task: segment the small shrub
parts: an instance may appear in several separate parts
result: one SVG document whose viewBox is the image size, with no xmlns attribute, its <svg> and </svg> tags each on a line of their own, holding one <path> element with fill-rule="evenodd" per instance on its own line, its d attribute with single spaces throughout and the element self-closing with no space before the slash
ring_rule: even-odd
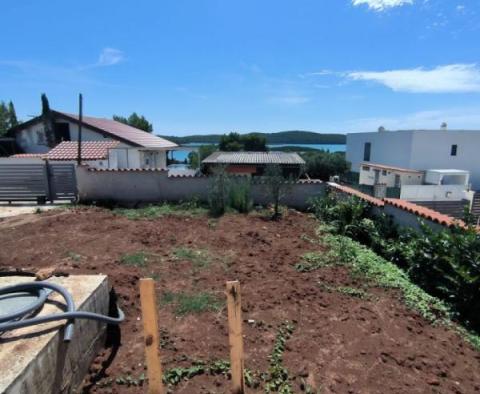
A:
<svg viewBox="0 0 480 394">
<path fill-rule="evenodd" d="M 70 252 L 67 252 L 67 257 L 76 262 L 80 261 L 81 260 L 83 256 L 79 254 L 72 251 L 68 251 Z"/>
<path fill-rule="evenodd" d="M 215 169 L 213 179 L 210 188 L 209 200 L 210 214 L 215 217 L 223 215 L 226 211 L 228 207 L 228 203 L 230 184 L 230 178 L 227 172 L 226 173 L 226 168 L 222 166 Z"/>
<path fill-rule="evenodd" d="M 251 183 L 250 178 L 244 177 L 237 177 L 236 179 L 232 180 L 230 188 L 229 201 L 229 206 L 234 209 L 240 213 L 247 213 L 251 211 L 253 207 L 253 201 L 251 197 Z"/>
</svg>

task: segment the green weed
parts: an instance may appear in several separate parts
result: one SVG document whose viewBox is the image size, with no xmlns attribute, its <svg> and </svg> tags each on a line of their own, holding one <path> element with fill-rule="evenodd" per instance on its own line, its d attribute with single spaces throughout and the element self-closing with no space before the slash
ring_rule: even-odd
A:
<svg viewBox="0 0 480 394">
<path fill-rule="evenodd" d="M 267 374 L 265 378 L 266 382 L 265 387 L 265 393 L 270 393 L 293 394 L 293 390 L 291 386 L 288 370 L 283 365 L 283 354 L 285 350 L 285 346 L 287 341 L 291 336 L 295 328 L 293 324 L 287 321 L 282 324 L 278 330 L 273 350 L 269 357 L 270 361 L 270 366 Z"/>
<path fill-rule="evenodd" d="M 178 216 L 186 216 L 191 217 L 204 215 L 209 211 L 196 202 L 187 202 L 183 203 L 175 204 L 166 203 L 159 205 L 150 205 L 146 207 L 134 209 L 130 209 L 120 208 L 114 209 L 114 213 L 118 215 L 124 216 L 131 220 L 150 219 L 154 219 L 160 217 L 169 215 Z"/>
</svg>

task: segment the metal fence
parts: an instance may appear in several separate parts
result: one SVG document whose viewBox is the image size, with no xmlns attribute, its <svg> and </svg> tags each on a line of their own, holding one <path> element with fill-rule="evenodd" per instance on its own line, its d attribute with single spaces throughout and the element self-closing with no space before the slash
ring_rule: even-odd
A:
<svg viewBox="0 0 480 394">
<path fill-rule="evenodd" d="M 59 200 L 75 200 L 77 196 L 77 185 L 74 164 L 66 163 L 34 163 L 0 163 L 0 201 L 34 201 L 41 202 Z"/>
</svg>

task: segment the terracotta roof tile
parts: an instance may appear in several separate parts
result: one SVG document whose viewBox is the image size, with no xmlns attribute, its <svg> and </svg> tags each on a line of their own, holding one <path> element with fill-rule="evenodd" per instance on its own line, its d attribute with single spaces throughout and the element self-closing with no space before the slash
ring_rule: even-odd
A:
<svg viewBox="0 0 480 394">
<path fill-rule="evenodd" d="M 113 169 L 108 169 L 96 168 L 90 167 L 92 168 L 88 168 L 88 171 L 95 172 L 165 172 L 169 170 L 165 168 L 133 168 Z"/>
<path fill-rule="evenodd" d="M 367 162 L 362 162 L 361 165 L 364 166 L 386 170 L 394 171 L 399 172 L 413 173 L 420 174 L 423 172 L 415 169 L 411 169 L 398 167 L 380 164 L 373 163 Z"/>
<path fill-rule="evenodd" d="M 389 204 L 401 209 L 405 210 L 416 215 L 445 226 L 451 227 L 456 225 L 465 226 L 464 222 L 460 220 L 431 209 L 413 203 L 402 199 L 385 198 L 384 200 L 386 204 Z"/>
<path fill-rule="evenodd" d="M 357 197 L 371 204 L 379 207 L 383 207 L 384 206 L 384 202 L 380 199 L 371 196 L 365 193 L 361 192 L 360 191 L 347 186 L 338 184 L 333 182 L 328 182 L 328 185 L 333 188 L 337 190 Z"/>
<path fill-rule="evenodd" d="M 8 157 L 12 158 L 42 158 L 40 159 L 46 158 L 47 154 L 48 153 L 23 153 L 19 154 L 15 154 L 11 156 Z"/>
<path fill-rule="evenodd" d="M 81 155 L 83 160 L 98 160 L 107 159 L 108 155 L 108 150 L 116 147 L 120 143 L 117 141 L 83 141 Z M 78 141 L 64 141 L 48 152 L 47 158 L 51 160 L 77 160 L 78 156 Z"/>
</svg>

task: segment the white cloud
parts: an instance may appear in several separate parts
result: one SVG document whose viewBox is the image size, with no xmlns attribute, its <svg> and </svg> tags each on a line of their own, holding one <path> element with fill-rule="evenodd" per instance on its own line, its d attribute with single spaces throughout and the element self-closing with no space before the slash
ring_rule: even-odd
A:
<svg viewBox="0 0 480 394">
<path fill-rule="evenodd" d="M 112 48 L 104 48 L 100 54 L 99 57 L 98 61 L 96 65 L 99 66 L 108 66 L 115 65 L 125 60 L 124 52 L 120 50 Z"/>
<path fill-rule="evenodd" d="M 394 117 L 376 117 L 355 119 L 349 120 L 336 127 L 342 128 L 351 132 L 359 132 L 376 131 L 379 126 L 384 126 L 387 130 L 412 129 L 439 129 L 443 122 L 447 123 L 449 129 L 469 129 L 478 130 L 480 127 L 480 107 L 466 107 L 464 108 L 455 108 L 428 110 L 405 114 Z"/>
<path fill-rule="evenodd" d="M 298 105 L 303 104 L 310 101 L 310 98 L 305 96 L 295 95 L 286 95 L 288 96 L 283 96 L 271 97 L 268 101 L 289 105 Z"/>
<path fill-rule="evenodd" d="M 455 93 L 480 92 L 480 68 L 475 64 L 451 64 L 453 65 L 439 66 L 429 70 L 422 68 L 394 70 L 381 72 L 367 71 L 360 71 L 345 73 L 346 77 L 352 80 L 359 81 L 359 80 L 376 82 L 384 85 L 395 91 L 401 92 L 420 93 Z"/>
<path fill-rule="evenodd" d="M 352 4 L 355 6 L 359 6 L 365 4 L 371 9 L 377 11 L 383 11 L 389 8 L 397 7 L 402 6 L 408 4 L 413 4 L 413 0 L 352 0 Z"/>
</svg>

